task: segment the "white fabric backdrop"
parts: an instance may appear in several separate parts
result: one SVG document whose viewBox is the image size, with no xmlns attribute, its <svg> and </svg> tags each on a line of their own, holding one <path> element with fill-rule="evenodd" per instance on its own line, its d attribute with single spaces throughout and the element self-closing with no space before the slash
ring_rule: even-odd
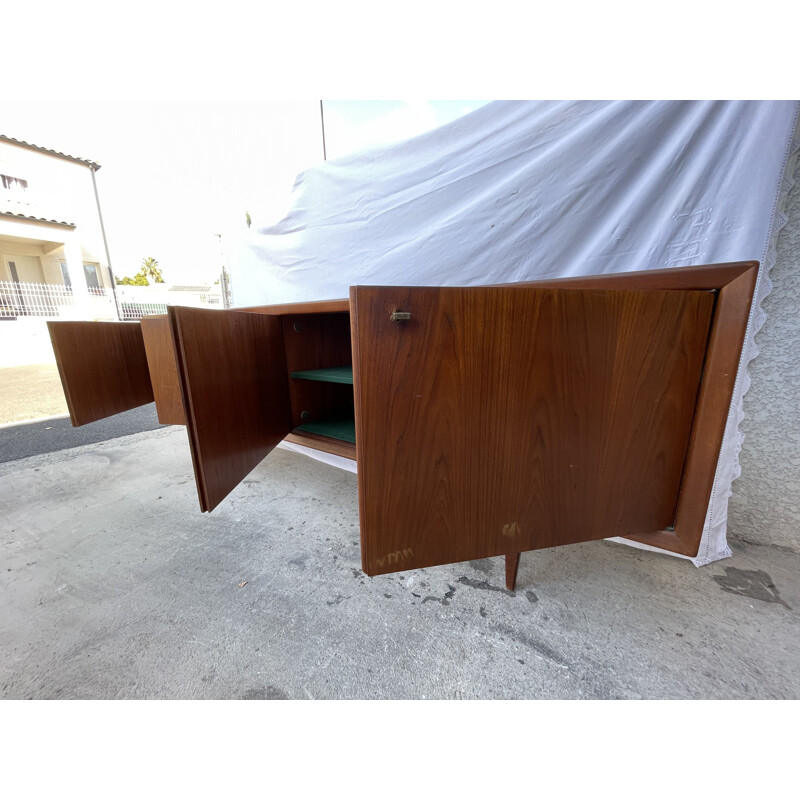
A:
<svg viewBox="0 0 800 800">
<path fill-rule="evenodd" d="M 779 208 L 788 190 L 787 167 L 797 148 L 792 146 L 800 103 L 793 101 L 569 101 L 561 102 L 495 102 L 440 128 L 396 145 L 366 150 L 310 168 L 297 177 L 288 214 L 276 224 L 249 232 L 231 251 L 232 295 L 236 306 L 348 297 L 350 285 L 475 285 L 745 260 L 760 260 L 762 268 L 700 550 L 693 563 L 700 565 L 731 555 L 726 543 L 727 502 L 738 467 L 742 397 L 749 383 L 745 364 L 758 353 L 752 338 L 764 322 L 760 304 L 770 289 L 767 273 L 774 262 L 775 237 L 785 220 Z M 291 447 L 332 462 L 315 451 Z"/>
</svg>

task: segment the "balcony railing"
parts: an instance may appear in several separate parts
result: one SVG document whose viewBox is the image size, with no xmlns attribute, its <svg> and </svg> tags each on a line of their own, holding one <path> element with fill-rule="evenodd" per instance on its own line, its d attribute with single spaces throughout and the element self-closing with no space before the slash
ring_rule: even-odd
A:
<svg viewBox="0 0 800 800">
<path fill-rule="evenodd" d="M 148 287 L 132 286 L 116 286 L 117 313 L 112 289 L 88 288 L 88 297 L 74 293 L 71 287 L 58 284 L 47 284 L 0 281 L 0 318 L 37 317 L 53 318 L 66 317 L 73 319 L 108 319 L 137 320 L 149 315 L 165 314 L 168 306 L 222 307 L 222 298 L 220 293 L 213 291 L 177 291 L 161 285 Z"/>
<path fill-rule="evenodd" d="M 116 319 L 113 300 L 104 288 L 89 288 L 88 303 L 85 299 L 81 309 L 76 309 L 76 298 L 71 287 L 58 284 L 47 284 L 0 281 L 0 318 L 37 317 L 59 317 L 68 316 L 76 319 L 76 311 L 80 310 L 85 318 L 94 319 Z"/>
<path fill-rule="evenodd" d="M 171 289 L 163 284 L 157 284 L 153 286 L 140 286 L 120 285 L 116 287 L 117 300 L 120 312 L 120 318 L 124 320 L 136 320 L 148 315 L 167 314 L 167 306 L 222 307 L 222 298 L 220 293 L 212 291 L 187 291 Z"/>
</svg>

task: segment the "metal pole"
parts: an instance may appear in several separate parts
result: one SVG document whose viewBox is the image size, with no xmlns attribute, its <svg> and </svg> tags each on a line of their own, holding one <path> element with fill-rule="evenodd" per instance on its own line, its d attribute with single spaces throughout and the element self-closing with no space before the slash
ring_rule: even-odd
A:
<svg viewBox="0 0 800 800">
<path fill-rule="evenodd" d="M 123 320 L 115 286 L 116 282 L 113 272 L 105 230 L 101 209 L 95 175 L 95 166 L 91 164 L 90 168 L 93 184 L 101 230 L 110 278 L 112 291 L 116 313 L 119 320 Z"/>
<path fill-rule="evenodd" d="M 327 160 L 326 151 L 325 130 L 324 123 L 324 119 L 323 102 L 324 101 L 320 100 L 320 109 L 322 132 L 323 156 L 325 161 Z"/>
<path fill-rule="evenodd" d="M 223 304 L 223 308 L 228 309 L 232 307 L 231 289 L 230 282 L 230 277 L 226 268 L 227 259 L 222 244 L 222 234 L 214 234 L 218 239 L 220 262 L 221 262 L 220 285 L 220 290 Z"/>
</svg>

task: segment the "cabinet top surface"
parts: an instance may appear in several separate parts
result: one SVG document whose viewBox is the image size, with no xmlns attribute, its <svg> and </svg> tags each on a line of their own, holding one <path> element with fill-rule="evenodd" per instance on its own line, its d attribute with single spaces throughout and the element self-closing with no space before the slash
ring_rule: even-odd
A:
<svg viewBox="0 0 800 800">
<path fill-rule="evenodd" d="M 547 278 L 510 283 L 473 286 L 384 286 L 380 288 L 395 289 L 425 288 L 436 289 L 469 289 L 544 288 L 617 289 L 662 290 L 719 289 L 749 270 L 758 269 L 758 261 L 742 261 L 662 269 L 649 269 L 615 273 Z M 337 299 L 234 308 L 233 310 L 276 315 L 284 315 L 318 313 L 350 313 L 352 299 L 341 298 Z M 351 286 L 351 291 L 357 288 L 379 288 L 372 285 Z"/>
</svg>

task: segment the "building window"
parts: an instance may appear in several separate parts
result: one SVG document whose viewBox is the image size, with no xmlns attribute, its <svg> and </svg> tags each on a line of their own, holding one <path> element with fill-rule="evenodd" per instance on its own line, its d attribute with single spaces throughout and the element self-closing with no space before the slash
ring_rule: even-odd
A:
<svg viewBox="0 0 800 800">
<path fill-rule="evenodd" d="M 63 282 L 66 287 L 71 288 L 71 278 L 68 271 L 67 262 L 64 260 L 60 260 L 60 265 L 62 274 Z"/>
<path fill-rule="evenodd" d="M 90 288 L 102 288 L 102 284 L 98 265 L 87 263 L 83 263 L 83 269 L 85 274 L 87 286 Z"/>
<path fill-rule="evenodd" d="M 22 179 L 6 175 L 0 175 L 0 180 L 4 189 L 20 192 L 26 190 L 28 185 L 27 181 Z"/>
</svg>

